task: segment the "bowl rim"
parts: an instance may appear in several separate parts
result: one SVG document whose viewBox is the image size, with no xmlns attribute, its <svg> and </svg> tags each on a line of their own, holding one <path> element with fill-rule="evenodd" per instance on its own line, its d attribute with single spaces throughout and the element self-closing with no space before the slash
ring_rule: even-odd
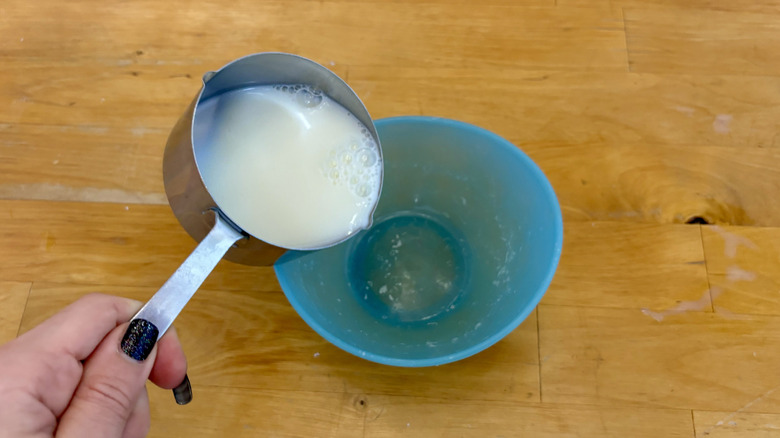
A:
<svg viewBox="0 0 780 438">
<path fill-rule="evenodd" d="M 469 131 L 486 138 L 497 147 L 503 148 L 516 155 L 527 169 L 541 184 L 544 191 L 545 198 L 551 202 L 554 212 L 554 239 L 553 256 L 548 266 L 547 273 L 537 289 L 532 295 L 528 305 L 500 330 L 482 341 L 455 353 L 420 359 L 397 358 L 366 351 L 347 342 L 334 335 L 317 322 L 304 308 L 292 292 L 291 284 L 281 272 L 281 267 L 291 253 L 289 252 L 280 257 L 274 265 L 275 273 L 285 295 L 294 309 L 313 330 L 332 344 L 349 353 L 367 360 L 382 364 L 401 367 L 418 367 L 437 366 L 461 360 L 476 354 L 492 346 L 516 329 L 535 310 L 551 283 L 559 263 L 563 242 L 563 221 L 559 202 L 551 184 L 537 164 L 517 146 L 497 134 L 472 124 L 447 118 L 428 116 L 396 116 L 375 120 L 377 131 L 387 126 L 411 124 L 433 125 Z"/>
</svg>

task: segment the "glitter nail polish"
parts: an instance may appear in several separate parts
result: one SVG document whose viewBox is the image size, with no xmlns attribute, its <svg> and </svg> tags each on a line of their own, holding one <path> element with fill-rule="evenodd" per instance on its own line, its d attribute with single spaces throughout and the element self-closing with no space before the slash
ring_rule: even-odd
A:
<svg viewBox="0 0 780 438">
<path fill-rule="evenodd" d="M 121 350 L 130 357 L 136 360 L 141 361 L 145 360 L 151 352 L 157 340 L 158 334 L 158 330 L 156 326 L 150 322 L 142 319 L 137 319 L 131 321 L 129 326 L 123 337 L 121 344 Z"/>
</svg>

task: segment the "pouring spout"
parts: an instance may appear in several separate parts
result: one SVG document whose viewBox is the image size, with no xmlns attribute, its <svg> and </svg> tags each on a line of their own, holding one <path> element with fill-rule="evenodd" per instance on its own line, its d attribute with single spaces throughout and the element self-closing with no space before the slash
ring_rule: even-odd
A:
<svg viewBox="0 0 780 438">
<path fill-rule="evenodd" d="M 206 72 L 202 77 L 202 81 L 204 85 L 218 72 L 212 71 L 208 71 L 210 72 Z"/>
</svg>

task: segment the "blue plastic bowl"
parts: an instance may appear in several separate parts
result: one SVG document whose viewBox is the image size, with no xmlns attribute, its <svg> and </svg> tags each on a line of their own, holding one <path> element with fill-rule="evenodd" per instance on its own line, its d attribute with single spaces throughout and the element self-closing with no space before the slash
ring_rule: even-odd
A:
<svg viewBox="0 0 780 438">
<path fill-rule="evenodd" d="M 508 141 L 486 130 L 463 122 L 431 117 L 398 117 L 376 121 L 385 161 L 383 190 L 372 227 L 338 246 L 313 252 L 289 251 L 275 263 L 276 274 L 290 303 L 310 327 L 330 342 L 356 356 L 387 365 L 415 367 L 438 365 L 463 359 L 493 345 L 517 327 L 535 308 L 552 280 L 562 248 L 562 217 L 552 186 L 531 159 Z"/>
</svg>

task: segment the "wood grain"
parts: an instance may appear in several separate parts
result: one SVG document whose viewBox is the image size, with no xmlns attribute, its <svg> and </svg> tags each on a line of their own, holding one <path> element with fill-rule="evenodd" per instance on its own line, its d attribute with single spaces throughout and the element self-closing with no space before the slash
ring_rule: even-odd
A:
<svg viewBox="0 0 780 438">
<path fill-rule="evenodd" d="M 710 283 L 723 291 L 713 300 L 717 310 L 725 314 L 734 313 L 779 315 L 780 311 L 780 273 L 777 268 L 780 257 L 780 228 L 728 227 L 702 227 L 704 248 L 707 261 L 707 267 Z"/>
<path fill-rule="evenodd" d="M 586 436 L 635 437 L 692 437 L 692 420 L 689 410 L 640 409 L 620 407 L 603 410 L 594 406 L 561 405 L 549 403 L 531 404 L 496 402 L 488 404 L 478 404 L 445 400 L 377 396 L 368 398 L 368 409 L 366 420 L 366 436 L 375 437 L 409 436 L 414 437 L 443 437 L 528 436 L 543 438 L 570 438 Z"/>
<path fill-rule="evenodd" d="M 0 344 L 4 343 L 16 337 L 21 323 L 31 285 L 28 283 L 0 281 Z"/>
<path fill-rule="evenodd" d="M 777 414 L 759 413 L 694 411 L 693 415 L 697 436 L 703 436 L 715 438 L 769 438 L 778 436 L 780 432 L 780 418 Z"/>
<path fill-rule="evenodd" d="M 780 110 L 780 77 L 742 77 L 730 75 L 693 75 L 629 74 L 622 72 L 573 72 L 538 69 L 531 71 L 506 68 L 486 69 L 466 68 L 420 68 L 415 66 L 381 67 L 350 67 L 348 81 L 362 98 L 374 117 L 408 114 L 412 111 L 427 115 L 456 118 L 482 126 L 507 138 L 523 148 L 544 148 L 563 145 L 656 146 L 673 146 L 683 149 L 690 146 L 714 146 L 763 148 L 776 147 L 780 138 L 772 128 Z"/>
<path fill-rule="evenodd" d="M 684 409 L 780 413 L 780 379 L 775 372 L 780 357 L 780 317 L 745 315 L 735 318 L 707 312 L 690 312 L 667 316 L 660 322 L 637 310 L 607 309 L 543 305 L 539 308 L 541 373 L 544 402 L 677 408 Z"/>
<path fill-rule="evenodd" d="M 328 343 L 307 326 L 295 312 L 281 293 L 259 293 L 255 291 L 222 291 L 205 288 L 198 292 L 176 322 L 177 332 L 187 355 L 191 380 L 202 384 L 222 387 L 360 394 L 386 394 L 434 397 L 451 399 L 539 401 L 537 326 L 534 314 L 503 341 L 477 356 L 446 366 L 416 369 L 381 366 L 357 358 Z M 69 303 L 90 292 L 104 292 L 144 301 L 155 291 L 150 288 L 123 286 L 103 286 L 42 283 L 34 283 L 20 331 L 29 330 Z"/>
<path fill-rule="evenodd" d="M 53 4 L 47 14 L 40 14 L 38 8 L 23 3 L 4 9 L 0 24 L 9 38 L 0 52 L 0 57 L 76 60 L 92 59 L 167 64 L 210 64 L 214 58 L 219 66 L 240 56 L 259 51 L 286 51 L 310 57 L 324 64 L 369 65 L 393 65 L 404 64 L 458 67 L 477 65 L 487 68 L 501 66 L 572 69 L 590 68 L 624 70 L 626 65 L 625 42 L 621 17 L 599 11 L 560 9 L 552 5 L 539 7 L 516 3 L 487 5 L 477 8 L 466 2 L 416 2 L 412 3 L 335 1 L 234 1 L 229 7 L 217 0 L 199 2 L 197 7 L 181 7 L 177 2 L 164 5 L 149 0 L 129 3 L 116 0 L 97 4 L 88 0 L 81 0 L 62 4 Z M 91 20 L 86 26 L 81 19 L 84 9 L 89 7 Z"/>
<path fill-rule="evenodd" d="M 625 8 L 624 13 L 629 62 L 632 72 L 694 73 L 698 74 L 775 75 L 780 66 L 780 62 L 775 55 L 775 48 L 780 41 L 777 15 L 764 13 L 675 8 L 665 9 L 645 9 Z M 729 56 L 736 53 L 741 56 Z"/>
<path fill-rule="evenodd" d="M 167 205 L 128 205 L 103 203 L 24 201 L 0 201 L 0 219 L 4 223 L 0 235 L 0 247 L 14 249 L 3 253 L 0 265 L 0 279 L 22 281 L 28 280 L 97 285 L 143 285 L 159 288 L 197 245 L 181 228 Z M 253 267 L 222 261 L 207 280 L 204 287 L 225 290 L 280 291 L 279 286 L 271 267 Z"/>
<path fill-rule="evenodd" d="M 492 130 L 505 137 L 527 152 L 548 175 L 559 197 L 567 220 L 639 221 L 681 223 L 698 216 L 711 223 L 772 226 L 780 223 L 780 207 L 763 193 L 780 190 L 780 156 L 777 152 L 773 118 L 767 113 L 776 111 L 769 101 L 780 101 L 780 83 L 774 78 L 751 78 L 750 82 L 738 77 L 603 74 L 599 75 L 495 70 L 488 76 L 475 70 L 397 68 L 390 71 L 367 68 L 351 68 L 349 80 L 377 117 L 414 113 L 458 118 Z M 411 90 L 412 99 L 395 91 L 402 87 Z"/>
<path fill-rule="evenodd" d="M 780 224 L 780 205 L 765 195 L 780 191 L 780 154 L 776 148 L 751 147 L 747 148 L 682 145 L 676 146 L 644 144 L 629 144 L 618 146 L 603 144 L 547 147 L 527 146 L 526 151 L 542 166 L 556 190 L 566 219 L 574 221 L 604 221 L 682 223 L 699 218 L 711 224 L 774 226 Z M 593 163 L 586 166 L 578 165 L 582 157 L 591 157 Z"/>
<path fill-rule="evenodd" d="M 0 75 L 3 85 L 0 89 L 0 98 L 5 104 L 0 112 L 0 122 L 15 124 L 67 125 L 89 129 L 111 127 L 121 127 L 125 141 L 162 130 L 167 133 L 199 90 L 203 73 L 220 65 L 205 66 L 199 65 L 136 65 L 124 63 L 120 65 L 108 66 L 100 62 L 68 63 L 49 60 L 37 62 L 32 65 L 22 60 L 13 59 L 3 62 L 4 67 Z"/>
<path fill-rule="evenodd" d="M 650 308 L 669 308 L 682 301 L 698 299 L 709 288 L 698 226 L 683 225 L 671 226 L 606 222 L 581 223 L 569 222 L 565 228 L 564 245 L 560 266 L 552 283 L 542 302 L 546 304 L 555 304 L 597 307 Z"/>
<path fill-rule="evenodd" d="M 61 200 L 65 201 L 167 204 L 162 179 L 162 153 L 169 130 L 143 128 L 138 130 L 110 128 L 106 126 L 91 126 L 8 124 L 0 124 L 0 146 L 3 150 L 3 158 L 0 162 L 0 199 L 13 199 Z"/>
<path fill-rule="evenodd" d="M 726 2 L 719 0 L 689 0 L 685 1 L 675 0 L 556 0 L 556 6 L 561 7 L 575 7 L 602 10 L 614 13 L 624 8 L 660 9 L 671 15 L 673 10 L 682 8 L 700 12 L 715 11 L 742 12 L 757 12 L 767 14 L 775 14 L 780 13 L 780 4 L 775 0 L 754 0 L 743 2 Z M 742 52 L 733 54 L 737 57 L 741 56 Z"/>
<path fill-rule="evenodd" d="M 359 396 L 306 391 L 280 391 L 239 388 L 227 388 L 207 386 L 193 380 L 193 401 L 185 406 L 176 406 L 170 391 L 162 391 L 152 385 L 149 386 L 152 422 L 150 437 L 255 437 L 259 436 L 276 437 L 297 437 L 310 436 L 340 438 L 363 438 L 365 408 Z"/>
</svg>

